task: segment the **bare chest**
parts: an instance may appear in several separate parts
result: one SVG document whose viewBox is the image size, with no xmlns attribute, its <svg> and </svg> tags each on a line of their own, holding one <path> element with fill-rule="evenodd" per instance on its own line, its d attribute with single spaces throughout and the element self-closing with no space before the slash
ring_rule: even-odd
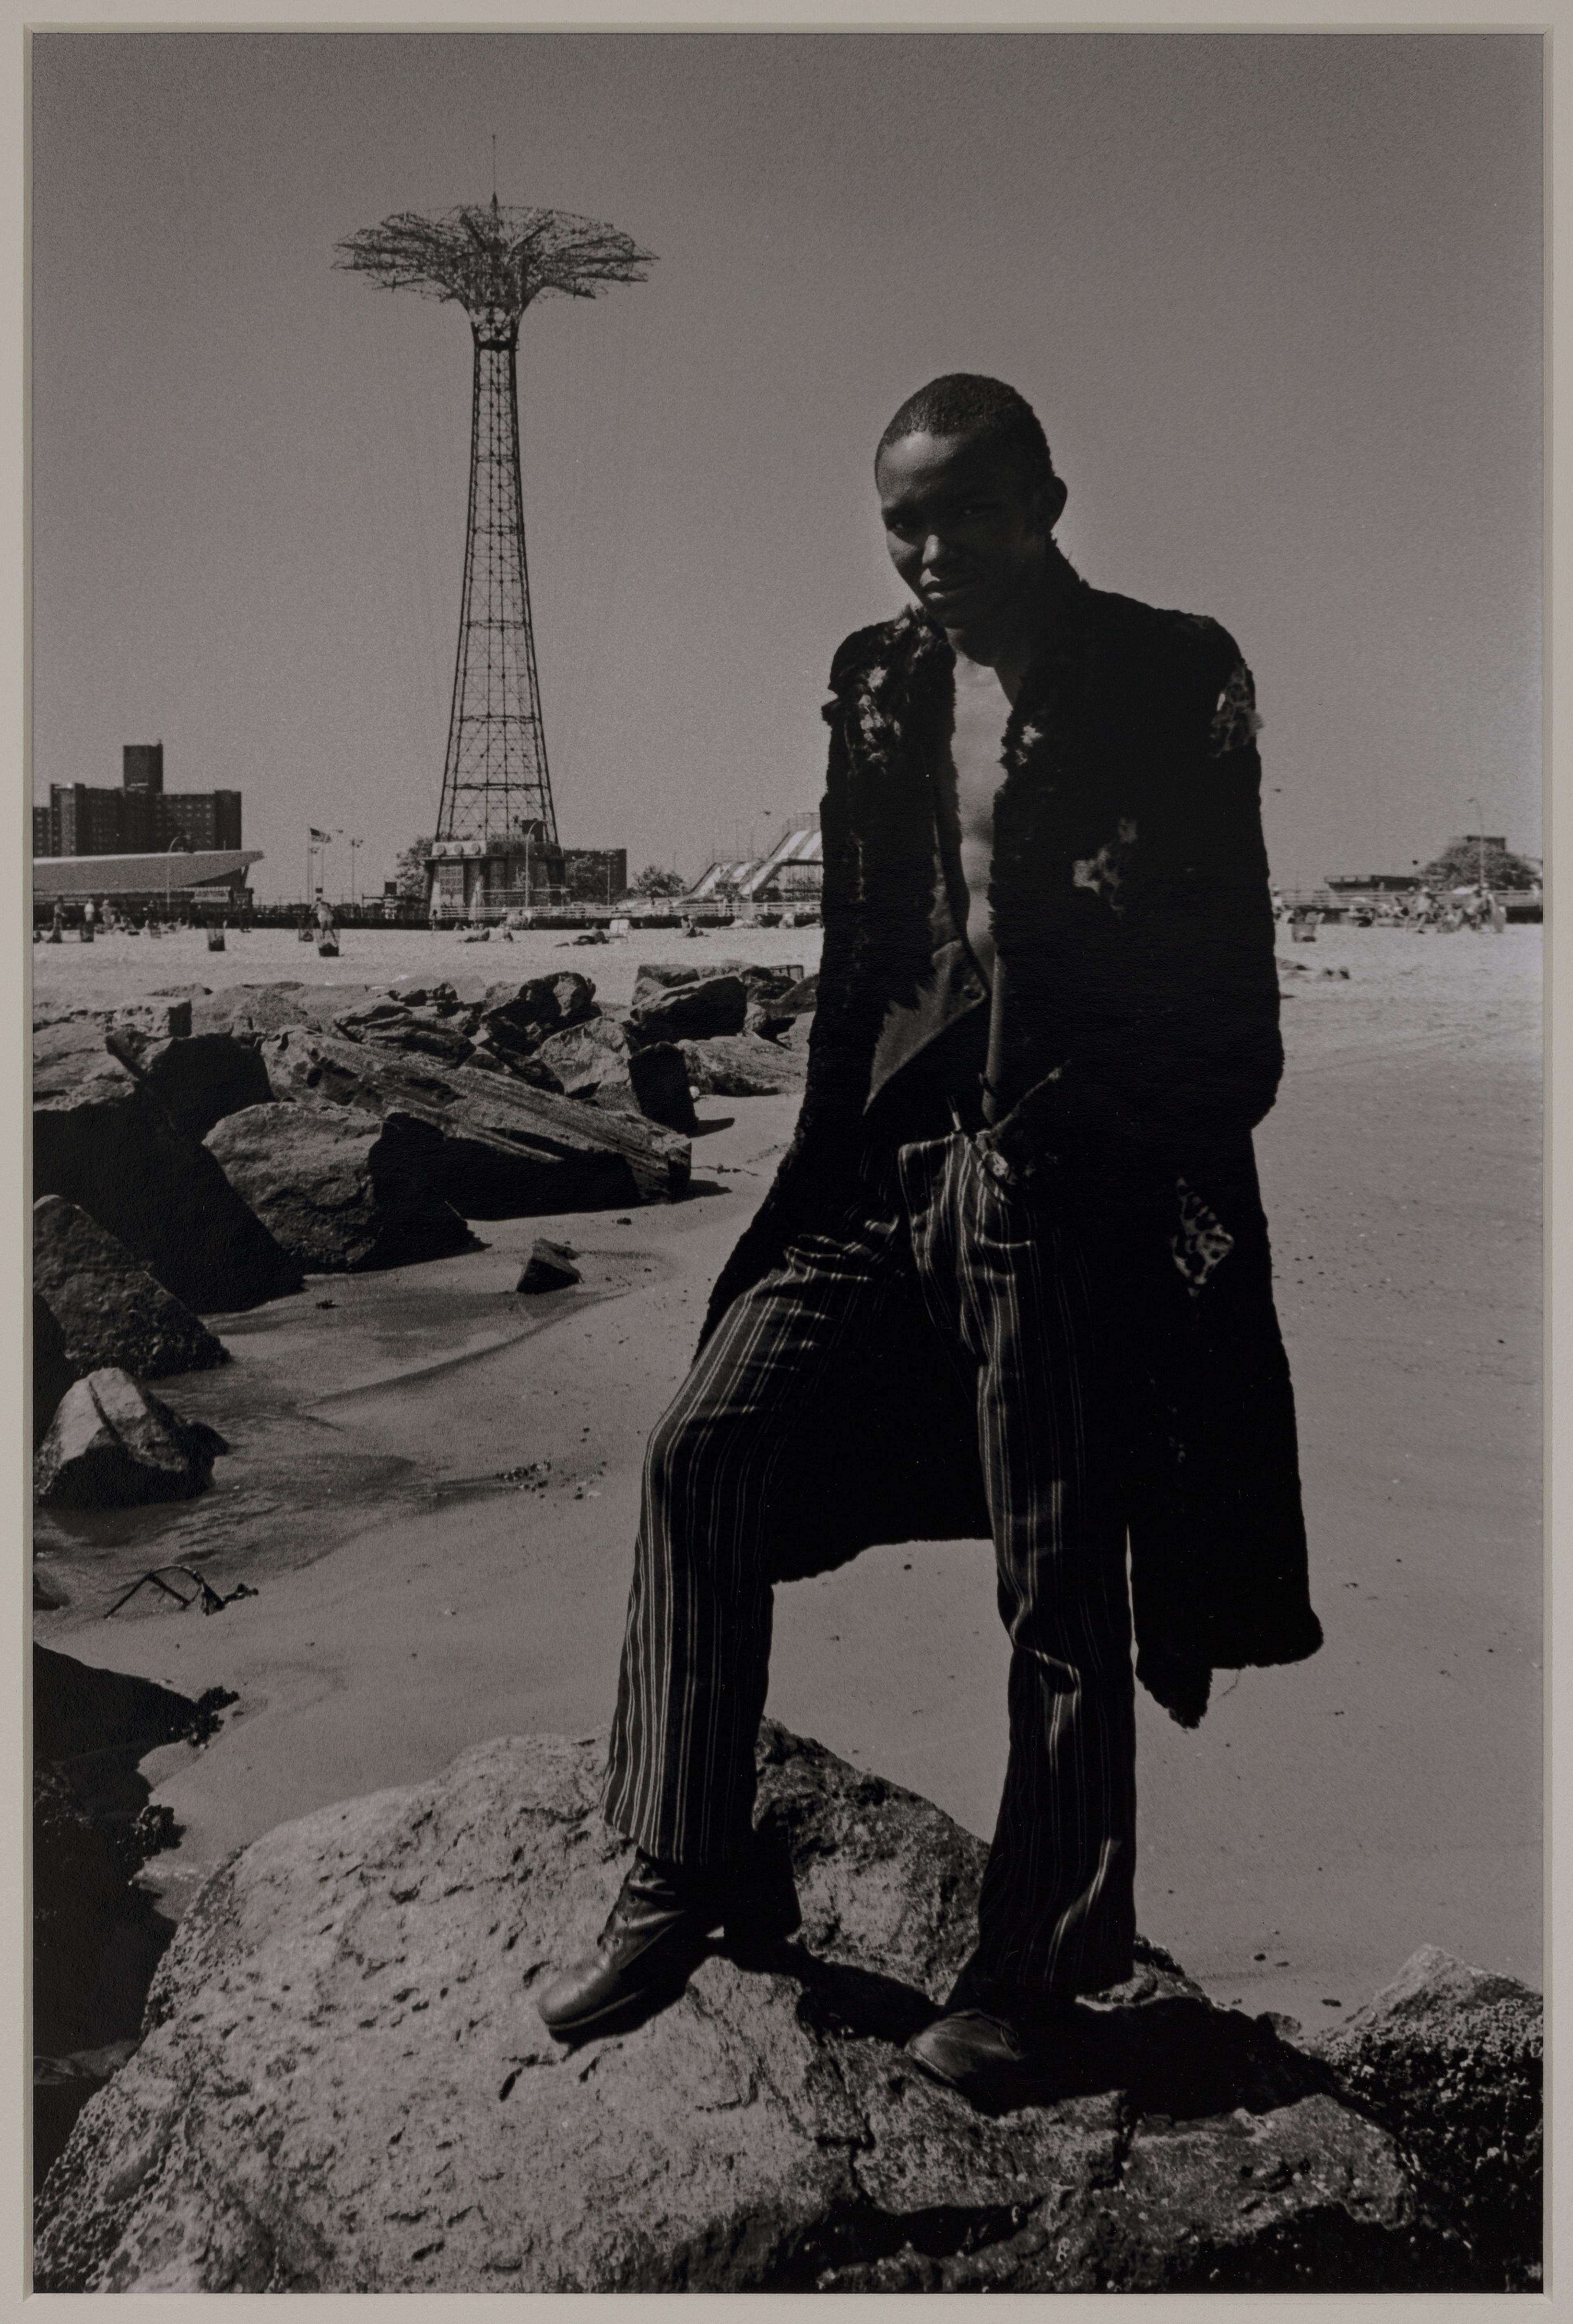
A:
<svg viewBox="0 0 1573 2324">
<path fill-rule="evenodd" d="M 995 796 L 1003 779 L 1002 753 L 1004 737 L 1011 709 L 1010 700 L 994 670 L 958 662 L 956 684 L 952 755 L 956 776 L 958 812 L 963 840 L 992 842 Z"/>
<path fill-rule="evenodd" d="M 1003 779 L 1002 748 L 1012 702 L 994 669 L 968 663 L 958 656 L 952 748 L 961 872 L 968 903 L 967 935 L 985 972 L 992 964 L 992 944 L 988 935 L 986 901 L 993 860 L 995 798 Z"/>
</svg>

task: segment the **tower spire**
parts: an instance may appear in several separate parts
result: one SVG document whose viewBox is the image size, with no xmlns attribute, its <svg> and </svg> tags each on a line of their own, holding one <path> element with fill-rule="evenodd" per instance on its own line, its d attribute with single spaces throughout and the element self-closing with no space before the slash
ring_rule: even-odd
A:
<svg viewBox="0 0 1573 2324">
<path fill-rule="evenodd" d="M 560 878 L 560 858 L 539 687 L 524 540 L 517 395 L 517 346 L 523 313 L 541 295 L 596 296 L 609 284 L 643 281 L 652 257 L 615 228 L 563 211 L 502 208 L 495 194 L 495 134 L 492 201 L 430 217 L 400 213 L 339 243 L 335 263 L 391 288 L 463 304 L 470 321 L 473 350 L 471 449 L 460 621 L 436 837 L 431 856 L 433 918 L 497 915 L 510 905 L 542 899 Z"/>
</svg>

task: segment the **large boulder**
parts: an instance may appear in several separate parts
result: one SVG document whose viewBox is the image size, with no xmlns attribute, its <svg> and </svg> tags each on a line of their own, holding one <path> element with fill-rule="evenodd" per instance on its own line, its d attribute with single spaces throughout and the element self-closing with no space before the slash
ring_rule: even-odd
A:
<svg viewBox="0 0 1573 2324">
<path fill-rule="evenodd" d="M 293 1026 L 306 1025 L 316 1021 L 300 997 L 305 988 L 297 981 L 285 980 L 271 984 L 235 986 L 192 1001 L 192 1029 L 195 1034 L 227 1032 L 254 1046 L 264 1036 Z"/>
<path fill-rule="evenodd" d="M 455 1067 L 468 1061 L 476 1047 L 468 1038 L 463 1016 L 443 1007 L 414 1008 L 384 997 L 334 1019 L 331 1030 L 347 1039 L 366 1041 L 395 1050 L 430 1057 Z"/>
<path fill-rule="evenodd" d="M 162 1036 L 125 1020 L 110 1025 L 105 1046 L 160 1102 L 177 1128 L 192 1139 L 202 1140 L 217 1121 L 270 1097 L 266 1070 L 254 1044 L 219 1031 L 186 1036 Z"/>
<path fill-rule="evenodd" d="M 196 997 L 208 995 L 208 987 L 194 987 L 185 993 L 171 990 L 137 1001 L 117 1004 L 109 1019 L 109 1032 L 132 1028 L 148 1038 L 161 1040 L 190 1037 L 193 1031 L 193 1009 Z"/>
<path fill-rule="evenodd" d="M 585 1020 L 595 1012 L 595 987 L 588 978 L 570 971 L 529 980 L 517 987 L 494 986 L 488 992 L 480 1025 L 491 1045 L 502 1053 L 529 1055 L 545 1039 Z"/>
<path fill-rule="evenodd" d="M 770 1095 L 802 1089 L 806 1081 L 807 1060 L 803 1053 L 748 1032 L 681 1044 L 691 1087 L 698 1093 L 730 1096 Z"/>
<path fill-rule="evenodd" d="M 116 1366 L 145 1379 L 217 1367 L 229 1359 L 222 1343 L 185 1304 L 164 1288 L 124 1244 L 78 1205 L 59 1195 L 45 1195 L 33 1204 L 32 1244 L 35 1298 L 41 1297 L 58 1326 L 71 1379 L 104 1366 Z M 40 1353 L 35 1342 L 35 1384 Z"/>
<path fill-rule="evenodd" d="M 638 1039 L 645 1041 L 678 1041 L 740 1033 L 744 1028 L 750 994 L 740 969 L 726 972 L 720 964 L 697 970 L 682 964 L 643 964 L 637 971 L 629 1019 Z"/>
<path fill-rule="evenodd" d="M 430 1123 L 395 1114 L 384 1119 L 351 1107 L 320 1108 L 270 1100 L 226 1119 L 211 1131 L 207 1143 L 231 1181 L 283 1249 L 309 1271 L 370 1268 L 437 1258 L 477 1248 L 476 1238 L 433 1183 L 442 1174 L 443 1134 Z"/>
<path fill-rule="evenodd" d="M 35 1449 L 44 1435 L 62 1397 L 79 1375 L 79 1369 L 70 1359 L 61 1328 L 49 1305 L 35 1287 L 32 1295 L 32 1444 Z"/>
<path fill-rule="evenodd" d="M 985 1849 L 928 1803 L 771 1727 L 760 1747 L 763 1808 L 787 1826 L 804 1905 L 803 1940 L 752 1974 L 714 1951 L 677 2003 L 625 2032 L 565 2052 L 545 2036 L 530 2003 L 544 1977 L 596 1935 L 629 1857 L 599 1821 L 600 1748 L 540 1736 L 483 1745 L 429 1783 L 340 1804 L 260 1839 L 211 1880 L 184 1918 L 151 1991 L 143 2048 L 86 2109 L 37 2206 L 34 2288 L 52 2292 L 746 2292 L 894 2288 L 1036 2291 L 1415 2289 L 1448 2283 L 1456 2251 L 1421 2211 L 1393 2137 L 1337 2099 L 1328 2072 L 1257 2021 L 1211 2007 L 1162 1955 L 1143 1947 L 1136 1978 L 1087 2012 L 1078 2060 L 1041 2102 L 991 2118 L 912 2071 L 900 2045 L 930 2015 L 967 1947 Z"/>
<path fill-rule="evenodd" d="M 1317 2044 L 1348 2096 L 1397 2132 L 1439 2207 L 1463 2233 L 1476 2252 L 1485 2279 L 1521 2292 L 1539 2285 L 1542 2211 L 1542 2102 L 1543 2001 L 1518 1981 L 1470 1967 L 1433 1946 L 1418 1950 L 1373 2001 Z"/>
<path fill-rule="evenodd" d="M 597 1010 L 569 1028 L 542 1038 L 532 1056 L 515 1065 L 534 1077 L 550 1077 L 551 1085 L 573 1098 L 592 1099 L 601 1106 L 643 1115 L 688 1138 L 699 1129 L 690 1097 L 688 1062 L 676 1044 L 660 1041 L 641 1045 L 630 1041 L 628 1024 Z"/>
<path fill-rule="evenodd" d="M 98 1028 L 95 1053 L 69 1038 L 74 1028 L 55 1026 L 35 1036 L 32 1129 L 34 1194 L 57 1194 L 80 1207 L 121 1240 L 166 1288 L 199 1313 L 246 1308 L 300 1287 L 300 1271 L 231 1187 L 217 1160 L 177 1127 L 158 1097 L 104 1048 Z"/>
<path fill-rule="evenodd" d="M 692 1153 L 687 1139 L 630 1113 L 606 1111 L 468 1065 L 445 1074 L 410 1057 L 394 1057 L 375 1046 L 293 1031 L 269 1038 L 264 1046 L 274 1096 L 318 1104 L 351 1105 L 384 1117 L 395 1111 L 438 1126 L 447 1141 L 438 1188 L 466 1218 L 493 1218 L 679 1199 L 688 1191 Z"/>
<path fill-rule="evenodd" d="M 569 1096 L 587 1096 L 604 1089 L 630 1093 L 629 1063 L 631 1052 L 626 1027 L 620 1019 L 597 1011 L 575 1022 L 571 1027 L 549 1034 L 537 1042 L 531 1059 L 536 1067 L 550 1072 L 558 1090 Z"/>
<path fill-rule="evenodd" d="M 216 1455 L 228 1449 L 225 1438 L 204 1423 L 186 1421 L 124 1370 L 111 1366 L 91 1371 L 68 1389 L 34 1457 L 34 1496 L 42 1506 L 99 1508 L 191 1498 L 207 1489 Z"/>
</svg>

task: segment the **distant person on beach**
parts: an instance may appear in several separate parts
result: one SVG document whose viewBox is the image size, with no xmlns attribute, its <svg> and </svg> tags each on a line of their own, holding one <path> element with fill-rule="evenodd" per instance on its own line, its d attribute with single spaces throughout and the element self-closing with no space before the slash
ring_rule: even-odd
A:
<svg viewBox="0 0 1573 2324">
<path fill-rule="evenodd" d="M 560 2041 L 586 2040 L 675 1996 L 717 1928 L 744 1960 L 762 1960 L 800 1923 L 784 1831 L 754 1821 L 756 1737 L 766 1696 L 773 1582 L 837 1563 L 868 1543 L 992 1536 L 1010 1655 L 1008 1769 L 969 1961 L 937 2015 L 907 2045 L 916 2066 L 991 2107 L 1067 2071 L 1078 1997 L 1131 1977 L 1134 1928 L 1134 1674 L 1182 1726 L 1202 1718 L 1214 1669 L 1301 1660 L 1321 1643 L 1308 1590 L 1291 1382 L 1276 1320 L 1250 1133 L 1272 1105 L 1282 1063 L 1252 677 L 1231 637 L 1209 618 L 1157 610 L 1082 582 L 1051 537 L 1067 496 L 1031 406 L 998 381 L 953 374 L 912 396 L 880 438 L 874 475 L 890 557 L 917 604 L 846 641 L 831 662 L 820 986 L 800 1119 L 773 1185 L 715 1286 L 695 1366 L 651 1438 L 608 1767 L 606 1816 L 637 1849 L 597 1948 L 544 1987 L 539 2014 Z"/>
<path fill-rule="evenodd" d="M 330 906 L 324 898 L 319 897 L 316 904 L 315 916 L 319 932 L 325 935 L 332 932 L 335 927 L 335 918 Z"/>
</svg>

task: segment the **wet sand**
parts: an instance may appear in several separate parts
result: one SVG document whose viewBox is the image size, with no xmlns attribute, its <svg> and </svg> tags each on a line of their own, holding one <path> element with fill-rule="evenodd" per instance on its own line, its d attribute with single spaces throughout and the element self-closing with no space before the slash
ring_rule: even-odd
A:
<svg viewBox="0 0 1573 2324">
<path fill-rule="evenodd" d="M 1539 929 L 1498 939 L 1326 929 L 1314 947 L 1289 946 L 1286 1084 L 1258 1143 L 1300 1420 L 1314 1594 L 1328 1636 L 1323 1654 L 1298 1669 L 1223 1675 L 1203 1728 L 1185 1735 L 1141 1698 L 1139 1918 L 1219 1998 L 1325 2023 L 1360 2003 L 1423 1941 L 1537 1983 L 1541 1969 Z M 274 1822 L 340 1797 L 424 1775 L 468 1744 L 504 1731 L 593 1732 L 609 1717 L 645 1434 L 686 1367 L 708 1288 L 789 1135 L 796 1100 L 701 1100 L 694 1201 L 671 1208 L 481 1224 L 486 1250 L 378 1277 L 314 1277 L 298 1297 L 217 1324 L 236 1361 L 160 1390 L 232 1438 L 211 1495 L 183 1508 L 41 1525 L 39 1637 L 88 1661 L 241 1698 L 211 1744 L 155 1753 L 143 1770 L 186 1829 L 182 1847 L 149 1866 L 176 1908 L 218 1859 Z M 984 1544 L 873 1551 L 843 1572 L 779 1591 L 770 1710 L 858 1762 L 924 1792 L 979 1832 L 990 1829 L 1003 1768 L 1004 1649 Z M 607 1000 L 625 999 L 638 959 L 689 954 L 670 932 L 583 949 L 539 933 L 507 945 L 350 930 L 337 964 L 282 935 L 258 931 L 208 956 L 198 936 L 34 948 L 35 1005 L 106 1002 L 166 984 L 528 975 L 550 965 L 583 968 Z M 145 1564 L 190 1555 L 221 1591 L 245 1579 L 259 1591 L 207 1619 L 143 1592 L 110 1621 L 104 1609 Z M 527 1303 L 511 1289 L 530 1241 L 544 1231 L 582 1252 L 586 1287 Z M 819 931 L 723 931 L 704 943 L 712 954 L 815 964 Z"/>
</svg>

